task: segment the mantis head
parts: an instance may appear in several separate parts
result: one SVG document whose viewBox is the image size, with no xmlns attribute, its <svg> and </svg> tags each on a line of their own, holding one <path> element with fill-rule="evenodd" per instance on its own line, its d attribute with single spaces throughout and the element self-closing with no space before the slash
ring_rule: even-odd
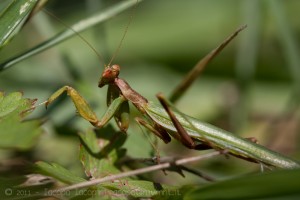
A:
<svg viewBox="0 0 300 200">
<path fill-rule="evenodd" d="M 102 87 L 106 85 L 106 84 L 110 84 L 114 82 L 115 78 L 119 78 L 118 77 L 120 70 L 120 66 L 118 65 L 111 65 L 113 66 L 109 66 L 105 67 L 105 68 L 99 81 L 98 86 L 99 87 L 101 88 Z"/>
</svg>

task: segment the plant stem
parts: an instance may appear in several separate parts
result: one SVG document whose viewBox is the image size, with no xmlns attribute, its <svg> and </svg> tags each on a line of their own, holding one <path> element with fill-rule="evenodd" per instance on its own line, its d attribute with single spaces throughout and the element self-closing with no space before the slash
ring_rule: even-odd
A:
<svg viewBox="0 0 300 200">
<path fill-rule="evenodd" d="M 60 193 L 60 194 L 64 192 L 76 189 L 79 189 L 96 185 L 101 183 L 118 179 L 131 176 L 142 174 L 146 173 L 163 169 L 167 169 L 173 165 L 183 165 L 188 163 L 206 159 L 222 154 L 220 153 L 222 152 L 216 151 L 210 153 L 202 155 L 179 159 L 174 162 L 163 163 L 152 166 L 139 169 L 126 172 L 114 175 L 104 177 L 85 182 L 83 182 L 69 186 L 60 188 L 56 190 L 48 191 L 54 194 L 56 193 Z"/>
</svg>

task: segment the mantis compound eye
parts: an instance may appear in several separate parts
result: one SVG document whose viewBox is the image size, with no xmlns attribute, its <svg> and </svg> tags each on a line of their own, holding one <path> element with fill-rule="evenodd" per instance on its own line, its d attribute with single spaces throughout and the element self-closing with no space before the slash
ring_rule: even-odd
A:
<svg viewBox="0 0 300 200">
<path fill-rule="evenodd" d="M 118 77 L 120 70 L 120 66 L 118 65 L 112 65 L 111 68 L 114 73 L 116 73 L 116 77 Z"/>
</svg>

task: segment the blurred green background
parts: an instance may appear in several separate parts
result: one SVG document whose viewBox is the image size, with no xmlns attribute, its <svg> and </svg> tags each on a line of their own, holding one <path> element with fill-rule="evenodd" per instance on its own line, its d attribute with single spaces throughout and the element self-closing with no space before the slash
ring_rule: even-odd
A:
<svg viewBox="0 0 300 200">
<path fill-rule="evenodd" d="M 128 81 L 134 89 L 147 98 L 155 101 L 155 94 L 159 92 L 169 95 L 183 77 L 198 61 L 219 44 L 237 28 L 244 24 L 248 26 L 205 70 L 203 74 L 176 105 L 182 112 L 245 137 L 256 137 L 260 143 L 284 154 L 300 159 L 299 146 L 299 100 L 300 82 L 299 39 L 300 23 L 298 16 L 300 2 L 296 0 L 190 0 L 186 1 L 174 0 L 145 0 L 134 9 L 130 9 L 105 23 L 85 31 L 81 35 L 92 44 L 105 59 L 106 65 L 117 48 L 132 14 L 133 18 L 118 54 L 113 62 L 121 66 L 121 77 Z M 27 98 L 38 98 L 39 103 L 43 102 L 58 88 L 65 85 L 70 85 L 77 89 L 90 103 L 100 117 L 106 108 L 106 90 L 96 87 L 105 63 L 99 61 L 97 56 L 80 38 L 75 36 L 49 50 L 28 59 L 0 73 L 0 89 L 5 92 L 22 91 Z M 43 106 L 36 108 L 33 118 L 42 116 L 47 120 L 44 125 L 45 133 L 40 138 L 30 156 L 32 160 L 54 161 L 74 170 L 81 171 L 77 155 L 78 147 L 77 131 L 92 126 L 76 115 L 74 107 L 69 99 L 63 98 L 60 102 L 46 111 Z M 44 12 L 40 12 L 24 28 L 1 52 L 0 62 L 20 53 L 51 37 L 56 33 L 68 28 Z M 53 13 L 65 23 L 70 25 L 119 1 L 114 0 L 104 1 L 89 0 L 65 1 L 50 1 L 45 8 Z M 215 176 L 228 177 L 259 169 L 257 165 L 234 159 L 216 158 L 200 164 L 207 172 Z M 149 157 L 152 148 L 148 140 L 137 125 L 132 121 L 127 142 L 128 154 L 134 157 Z M 183 151 L 188 155 L 198 154 L 198 152 L 186 150 L 175 143 L 169 145 L 159 144 L 163 155 L 180 155 Z M 11 155 L 6 149 L 0 156 L 4 159 L 9 159 Z M 133 107 L 133 116 L 139 115 Z M 173 180 L 171 175 L 164 181 Z M 180 180 L 187 183 L 189 178 Z M 5 5 L 5 0 L 0 5 Z"/>
</svg>

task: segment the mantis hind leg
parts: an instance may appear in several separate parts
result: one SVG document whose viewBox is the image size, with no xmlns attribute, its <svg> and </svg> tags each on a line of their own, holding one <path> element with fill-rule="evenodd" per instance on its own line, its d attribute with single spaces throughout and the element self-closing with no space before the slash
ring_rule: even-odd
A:
<svg viewBox="0 0 300 200">
<path fill-rule="evenodd" d="M 157 97 L 164 108 L 168 114 L 180 137 L 180 140 L 182 144 L 191 149 L 195 149 L 197 146 L 192 138 L 191 138 L 183 127 L 178 120 L 173 112 L 168 105 L 167 101 L 166 100 L 162 95 L 163 94 L 158 94 Z"/>
<path fill-rule="evenodd" d="M 136 120 L 136 121 L 147 129 L 151 132 L 153 133 L 165 142 L 165 143 L 169 143 L 171 140 L 171 138 L 166 130 L 158 124 L 154 123 L 156 124 L 152 125 L 148 123 L 142 119 L 138 117 L 134 119 Z M 210 146 L 203 143 L 198 143 L 193 146 L 193 149 L 199 150 L 203 150 L 212 149 Z M 180 137 L 179 139 L 181 139 Z M 190 149 L 190 146 L 189 147 Z"/>
</svg>

